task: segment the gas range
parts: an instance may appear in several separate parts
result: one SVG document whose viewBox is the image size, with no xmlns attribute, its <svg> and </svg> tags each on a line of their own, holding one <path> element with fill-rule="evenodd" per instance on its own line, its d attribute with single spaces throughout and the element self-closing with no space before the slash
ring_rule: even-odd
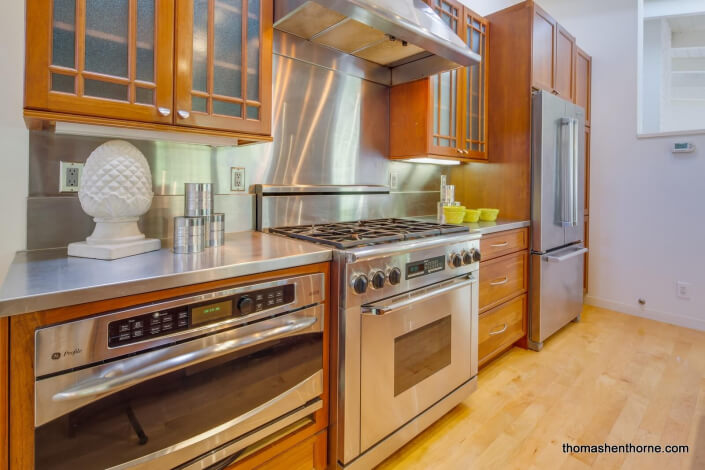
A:
<svg viewBox="0 0 705 470">
<path fill-rule="evenodd" d="M 467 227 L 400 218 L 378 217 L 389 196 L 388 188 L 366 187 L 258 186 L 257 191 L 257 225 L 260 230 L 334 247 L 331 274 L 332 331 L 336 334 L 330 356 L 333 379 L 329 449 L 338 469 L 372 468 L 464 399 L 477 387 L 477 364 L 479 235 L 470 233 Z"/>
</svg>

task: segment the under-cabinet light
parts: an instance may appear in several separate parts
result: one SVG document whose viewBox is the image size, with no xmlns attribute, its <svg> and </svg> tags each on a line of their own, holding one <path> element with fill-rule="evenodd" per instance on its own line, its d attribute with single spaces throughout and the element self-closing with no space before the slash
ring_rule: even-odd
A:
<svg viewBox="0 0 705 470">
<path fill-rule="evenodd" d="M 419 158 L 415 158 L 407 159 L 404 161 L 415 163 L 421 163 L 441 165 L 459 165 L 461 161 L 451 160 L 439 159 L 427 157 L 423 157 Z"/>
</svg>

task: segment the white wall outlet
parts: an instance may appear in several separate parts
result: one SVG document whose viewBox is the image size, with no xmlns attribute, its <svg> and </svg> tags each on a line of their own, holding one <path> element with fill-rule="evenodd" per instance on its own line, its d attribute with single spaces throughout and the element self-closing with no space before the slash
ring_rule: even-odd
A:
<svg viewBox="0 0 705 470">
<path fill-rule="evenodd" d="M 398 176 L 397 172 L 393 171 L 391 171 L 389 177 L 389 183 L 390 189 L 395 190 L 393 189 L 398 189 Z"/>
<path fill-rule="evenodd" d="M 80 184 L 81 176 L 84 165 L 83 163 L 68 162 L 60 161 L 60 173 L 59 192 L 78 192 Z"/>
<path fill-rule="evenodd" d="M 677 281 L 677 294 L 678 298 L 689 300 L 690 298 L 690 290 L 691 284 L 683 281 Z"/>
<path fill-rule="evenodd" d="M 245 168 L 231 167 L 231 191 L 246 191 Z"/>
</svg>

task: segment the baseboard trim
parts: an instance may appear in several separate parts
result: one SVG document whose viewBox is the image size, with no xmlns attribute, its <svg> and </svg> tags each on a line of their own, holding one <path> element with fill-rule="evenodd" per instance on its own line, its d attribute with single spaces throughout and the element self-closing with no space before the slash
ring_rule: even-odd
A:
<svg viewBox="0 0 705 470">
<path fill-rule="evenodd" d="M 640 307 L 597 297 L 587 294 L 584 298 L 584 303 L 588 305 L 612 310 L 630 315 L 644 318 L 684 327 L 702 331 L 705 331 L 705 320 L 702 320 L 689 317 Z"/>
</svg>

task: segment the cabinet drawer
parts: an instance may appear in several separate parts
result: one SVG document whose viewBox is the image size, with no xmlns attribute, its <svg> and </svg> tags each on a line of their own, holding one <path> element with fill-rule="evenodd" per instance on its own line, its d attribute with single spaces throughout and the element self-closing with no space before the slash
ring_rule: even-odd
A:
<svg viewBox="0 0 705 470">
<path fill-rule="evenodd" d="M 480 268 L 479 301 L 479 307 L 481 312 L 496 306 L 526 291 L 527 287 L 527 276 L 528 256 L 526 251 L 504 256 L 482 263 Z"/>
<path fill-rule="evenodd" d="M 511 253 L 527 249 L 528 247 L 528 228 L 521 228 L 521 229 L 506 231 L 483 236 L 480 241 L 480 249 L 483 260 L 488 260 Z"/>
<path fill-rule="evenodd" d="M 526 334 L 526 323 L 527 295 L 525 294 L 482 315 L 479 319 L 478 337 L 479 345 L 479 364 L 482 365 L 487 362 L 500 352 L 521 338 Z"/>
</svg>

